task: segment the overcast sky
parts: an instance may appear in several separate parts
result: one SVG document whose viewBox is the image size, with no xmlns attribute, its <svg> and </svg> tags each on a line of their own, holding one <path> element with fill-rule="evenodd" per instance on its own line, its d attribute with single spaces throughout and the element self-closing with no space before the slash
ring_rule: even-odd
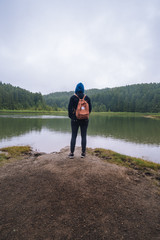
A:
<svg viewBox="0 0 160 240">
<path fill-rule="evenodd" d="M 45 94 L 57 91 L 67 91 L 74 90 L 77 83 L 81 82 L 84 83 L 85 89 L 123 86 L 138 83 L 160 82 L 160 0 L 0 0 L 0 81 L 24 88 L 33 92 L 40 92 Z"/>
</svg>

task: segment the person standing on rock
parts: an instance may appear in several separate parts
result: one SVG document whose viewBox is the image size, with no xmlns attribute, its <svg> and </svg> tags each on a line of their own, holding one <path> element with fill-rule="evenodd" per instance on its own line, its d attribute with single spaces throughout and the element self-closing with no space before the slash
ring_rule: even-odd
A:
<svg viewBox="0 0 160 240">
<path fill-rule="evenodd" d="M 74 158 L 74 153 L 77 135 L 79 127 L 80 127 L 81 133 L 81 145 L 82 149 L 81 158 L 85 157 L 86 153 L 86 139 L 87 131 L 89 120 L 89 115 L 91 112 L 92 108 L 90 98 L 86 95 L 84 93 L 84 86 L 82 83 L 78 83 L 75 90 L 75 94 L 72 96 L 71 96 L 68 107 L 68 115 L 71 120 L 71 126 L 72 132 L 70 146 L 70 151 L 69 158 Z"/>
</svg>

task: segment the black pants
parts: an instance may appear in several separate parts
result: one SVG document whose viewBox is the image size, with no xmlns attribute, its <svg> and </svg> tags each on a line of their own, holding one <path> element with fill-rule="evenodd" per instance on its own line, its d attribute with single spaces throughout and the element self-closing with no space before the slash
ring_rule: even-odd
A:
<svg viewBox="0 0 160 240">
<path fill-rule="evenodd" d="M 86 120 L 71 120 L 72 135 L 71 140 L 70 149 L 71 153 L 74 153 L 76 141 L 78 130 L 80 126 L 81 134 L 81 140 L 82 152 L 85 153 L 86 149 L 86 137 L 88 125 L 89 120 L 88 119 Z"/>
</svg>

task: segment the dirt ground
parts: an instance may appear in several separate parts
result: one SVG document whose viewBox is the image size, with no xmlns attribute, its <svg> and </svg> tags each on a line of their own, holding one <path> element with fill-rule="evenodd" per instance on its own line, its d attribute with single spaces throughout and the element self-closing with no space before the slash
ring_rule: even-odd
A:
<svg viewBox="0 0 160 240">
<path fill-rule="evenodd" d="M 148 177 L 136 171 L 105 162 L 97 157 L 88 155 L 83 159 L 80 158 L 80 149 L 76 148 L 75 158 L 70 160 L 67 156 L 70 149 L 64 148 L 58 153 L 46 154 L 39 156 L 32 155 L 5 165 L 0 168 L 0 240 L 65 240 L 69 239 L 77 240 L 81 239 L 90 240 L 97 240 L 108 239 L 119 240 L 123 239 L 144 240 L 156 240 L 160 239 L 160 188 Z"/>
</svg>

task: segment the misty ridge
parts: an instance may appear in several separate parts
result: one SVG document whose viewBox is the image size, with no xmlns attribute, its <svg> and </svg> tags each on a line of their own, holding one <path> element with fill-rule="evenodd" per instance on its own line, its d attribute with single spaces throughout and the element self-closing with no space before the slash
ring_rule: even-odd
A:
<svg viewBox="0 0 160 240">
<path fill-rule="evenodd" d="M 144 113 L 147 112 L 156 113 L 160 112 L 160 83 L 152 83 L 148 84 L 137 84 L 120 87 L 99 89 L 91 89 L 84 91 L 90 98 L 92 102 L 93 111 L 98 112 L 105 112 L 109 111 L 116 112 L 140 112 Z M 44 95 L 40 93 L 33 93 L 24 89 L 0 82 L 0 110 L 35 110 L 58 111 L 66 111 L 68 107 L 68 103 L 70 98 L 74 93 L 73 91 L 67 92 L 57 92 Z"/>
</svg>

